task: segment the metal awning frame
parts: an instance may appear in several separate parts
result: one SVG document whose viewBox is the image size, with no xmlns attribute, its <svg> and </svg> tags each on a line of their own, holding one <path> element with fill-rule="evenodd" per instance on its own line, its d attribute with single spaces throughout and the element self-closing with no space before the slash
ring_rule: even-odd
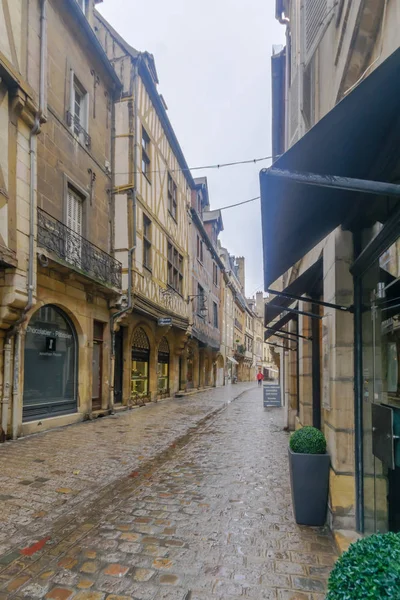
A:
<svg viewBox="0 0 400 600">
<path fill-rule="evenodd" d="M 274 332 L 273 335 L 281 338 L 286 339 L 289 341 L 297 341 L 295 340 L 294 340 L 287 336 L 293 336 L 296 338 L 300 338 L 308 341 L 312 341 L 312 337 L 306 336 L 301 335 L 301 334 L 289 332 L 283 332 L 282 334 L 282 330 L 276 330 L 272 327 L 267 327 L 264 329 Z M 277 331 L 281 332 L 279 333 L 275 332 Z"/>
<path fill-rule="evenodd" d="M 323 315 L 320 315 L 313 313 L 292 308 L 288 307 L 285 307 L 285 311 L 283 312 L 291 312 L 295 314 L 298 314 L 306 316 L 313 318 L 323 319 Z"/>
<path fill-rule="evenodd" d="M 294 294 L 289 294 L 291 293 L 277 291 L 270 288 L 267 288 L 266 292 L 294 300 L 307 302 L 321 306 L 331 308 L 345 312 L 354 312 L 354 307 L 352 306 L 347 307 L 340 305 L 319 300 L 311 298 L 298 296 Z M 285 310 L 292 310 L 289 308 L 285 308 Z"/>
<path fill-rule="evenodd" d="M 297 351 L 297 348 L 295 349 L 280 345 L 270 342 L 263 342 L 274 347 L 281 348 L 285 350 L 296 351 Z M 295 341 L 294 339 L 293 341 Z"/>
<path fill-rule="evenodd" d="M 272 167 L 266 170 L 269 176 L 287 179 L 299 183 L 320 187 L 334 188 L 347 191 L 367 193 L 372 194 L 385 196 L 400 197 L 400 185 L 391 183 L 331 175 L 323 175 L 312 173 L 298 172 L 279 169 Z"/>
</svg>

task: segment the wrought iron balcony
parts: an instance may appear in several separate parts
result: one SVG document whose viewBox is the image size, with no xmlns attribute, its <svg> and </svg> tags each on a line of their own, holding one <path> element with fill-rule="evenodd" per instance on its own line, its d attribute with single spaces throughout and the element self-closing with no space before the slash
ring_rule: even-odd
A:
<svg viewBox="0 0 400 600">
<path fill-rule="evenodd" d="M 78 136 L 82 135 L 85 146 L 89 148 L 91 147 L 91 138 L 90 136 L 83 127 L 78 117 L 74 115 L 68 110 L 66 114 L 67 122 L 68 126 L 73 128 L 74 133 Z"/>
<path fill-rule="evenodd" d="M 71 267 L 89 277 L 109 287 L 121 288 L 122 282 L 122 264 L 110 255 L 102 250 L 38 207 L 37 228 L 37 240 L 38 246 L 46 249 Z"/>
</svg>

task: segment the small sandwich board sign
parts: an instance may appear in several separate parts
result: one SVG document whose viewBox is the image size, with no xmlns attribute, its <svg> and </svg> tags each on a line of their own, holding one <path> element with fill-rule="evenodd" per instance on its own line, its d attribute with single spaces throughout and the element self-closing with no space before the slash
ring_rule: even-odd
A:
<svg viewBox="0 0 400 600">
<path fill-rule="evenodd" d="M 282 407 L 281 400 L 281 390 L 279 384 L 265 384 L 263 387 L 263 403 L 264 407 Z"/>
</svg>

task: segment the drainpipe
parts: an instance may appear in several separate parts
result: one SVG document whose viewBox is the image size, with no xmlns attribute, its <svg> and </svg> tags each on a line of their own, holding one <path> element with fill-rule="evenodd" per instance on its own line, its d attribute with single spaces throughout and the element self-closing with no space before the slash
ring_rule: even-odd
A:
<svg viewBox="0 0 400 600">
<path fill-rule="evenodd" d="M 21 341 L 20 327 L 26 320 L 28 311 L 33 307 L 34 281 L 34 257 L 35 219 L 36 150 L 36 138 L 40 131 L 40 125 L 44 110 L 45 98 L 45 73 L 47 26 L 47 0 L 41 0 L 40 27 L 40 62 L 39 85 L 39 105 L 30 134 L 29 143 L 30 165 L 29 217 L 29 245 L 27 283 L 28 300 L 21 317 L 6 333 L 4 347 L 4 359 L 2 409 L 2 437 L 6 436 L 8 421 L 8 415 L 10 395 L 11 347 L 11 338 L 15 337 L 14 346 L 13 385 L 12 438 L 17 439 L 18 431 L 18 407 L 20 355 Z"/>
<path fill-rule="evenodd" d="M 133 244 L 128 253 L 128 302 L 127 306 L 111 316 L 110 323 L 112 344 L 110 372 L 110 385 L 109 408 L 113 413 L 114 405 L 114 384 L 115 362 L 115 334 L 114 327 L 116 320 L 124 314 L 130 312 L 133 306 L 132 295 L 132 283 L 133 261 L 133 255 L 136 249 L 137 237 L 137 232 L 136 211 L 137 201 L 136 197 L 137 193 L 138 145 L 138 93 L 139 65 L 142 58 L 140 54 L 135 64 L 134 73 L 134 154 L 133 158 L 134 184 L 131 196 L 132 196 L 133 235 Z"/>
<path fill-rule="evenodd" d="M 288 127 L 288 100 L 289 86 L 290 58 L 291 50 L 290 27 L 290 20 L 283 12 L 277 15 L 278 22 L 283 25 L 286 25 L 285 37 L 286 37 L 285 76 L 285 93 L 284 97 L 285 117 L 285 151 L 288 147 L 289 142 Z"/>
</svg>

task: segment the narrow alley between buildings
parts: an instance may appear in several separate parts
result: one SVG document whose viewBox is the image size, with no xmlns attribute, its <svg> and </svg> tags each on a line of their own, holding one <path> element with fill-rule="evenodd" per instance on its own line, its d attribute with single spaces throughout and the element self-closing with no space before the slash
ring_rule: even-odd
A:
<svg viewBox="0 0 400 600">
<path fill-rule="evenodd" d="M 261 390 L 248 383 L 216 389 L 52 431 L 2 446 L 0 452 L 2 512 L 0 538 L 0 600 L 24 598 L 58 600 L 208 600 L 215 598 L 240 598 L 286 600 L 323 600 L 328 575 L 336 554 L 329 530 L 297 527 L 292 516 L 287 461 L 288 434 L 283 431 L 283 409 L 263 409 Z"/>
</svg>

